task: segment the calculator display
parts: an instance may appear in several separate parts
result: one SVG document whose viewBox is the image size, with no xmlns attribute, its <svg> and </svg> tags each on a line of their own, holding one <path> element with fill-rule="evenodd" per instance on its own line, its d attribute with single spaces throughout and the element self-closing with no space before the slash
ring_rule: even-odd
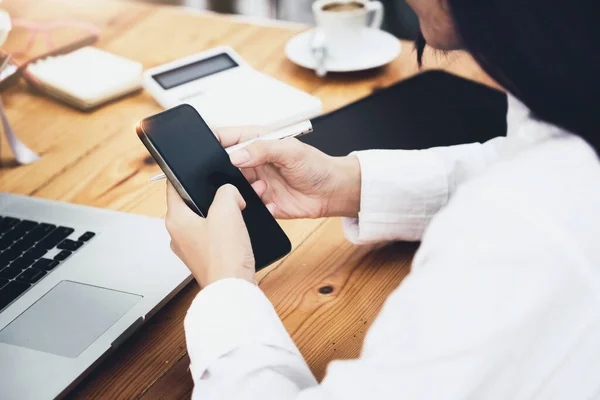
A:
<svg viewBox="0 0 600 400">
<path fill-rule="evenodd" d="M 152 76 L 160 85 L 163 89 L 167 90 L 187 83 L 199 79 L 239 66 L 229 55 L 223 53 L 215 56 L 191 63 L 174 69 L 156 74 Z"/>
</svg>

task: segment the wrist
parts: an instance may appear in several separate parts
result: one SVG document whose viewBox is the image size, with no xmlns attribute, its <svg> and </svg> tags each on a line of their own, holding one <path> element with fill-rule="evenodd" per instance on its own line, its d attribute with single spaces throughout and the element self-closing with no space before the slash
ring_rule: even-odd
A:
<svg viewBox="0 0 600 400">
<path fill-rule="evenodd" d="M 332 178 L 332 191 L 329 197 L 326 216 L 348 217 L 357 218 L 360 208 L 361 186 L 361 174 L 359 161 L 357 157 L 353 155 L 343 157 L 337 157 L 333 158 Z"/>
<path fill-rule="evenodd" d="M 205 266 L 199 266 L 195 268 L 189 268 L 198 284 L 203 288 L 218 281 L 226 279 L 240 279 L 245 280 L 252 284 L 256 284 L 255 269 L 254 262 L 238 262 L 230 260 L 224 262 L 214 261 L 208 261 Z"/>
<path fill-rule="evenodd" d="M 203 288 L 208 286 L 219 281 L 230 279 L 238 279 L 246 281 L 252 284 L 256 285 L 256 279 L 255 274 L 241 273 L 215 273 L 213 274 L 209 274 L 206 276 L 198 276 L 193 274 L 200 287 Z"/>
</svg>

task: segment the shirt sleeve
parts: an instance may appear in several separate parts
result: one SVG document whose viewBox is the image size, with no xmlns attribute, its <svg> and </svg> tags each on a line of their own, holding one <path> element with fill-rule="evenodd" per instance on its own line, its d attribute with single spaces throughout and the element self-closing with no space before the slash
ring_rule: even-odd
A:
<svg viewBox="0 0 600 400">
<path fill-rule="evenodd" d="M 361 204 L 358 218 L 343 218 L 343 225 L 346 236 L 351 242 L 360 244 L 372 242 L 401 240 L 408 241 L 419 241 L 433 216 L 446 204 L 458 185 L 497 160 L 499 148 L 506 137 L 498 137 L 487 142 L 436 148 L 425 150 L 371 150 L 354 153 L 359 160 L 361 171 Z"/>
<path fill-rule="evenodd" d="M 184 323 L 188 353 L 191 361 L 190 370 L 195 384 L 194 398 L 211 399 L 244 399 L 249 398 L 272 399 L 285 399 L 284 394 L 291 394 L 317 384 L 308 366 L 287 332 L 269 300 L 257 286 L 240 279 L 224 279 L 207 286 L 197 296 L 188 310 Z"/>
<path fill-rule="evenodd" d="M 597 318 L 597 288 L 578 275 L 578 262 L 565 252 L 562 237 L 553 238 L 545 220 L 540 224 L 534 207 L 498 202 L 497 197 L 510 198 L 504 193 L 490 192 L 488 196 L 474 197 L 456 209 L 443 211 L 428 231 L 410 276 L 391 294 L 367 335 L 360 358 L 330 362 L 324 381 L 318 385 L 260 288 L 244 281 L 232 279 L 220 281 L 209 286 L 200 293 L 189 310 L 185 324 L 192 374 L 195 384 L 194 399 L 360 400 L 365 399 L 401 399 L 406 400 L 443 399 L 572 398 L 591 398 L 590 388 L 597 390 L 597 369 L 592 368 L 591 354 L 597 354 L 597 331 L 589 328 Z M 567 375 L 558 395 L 555 374 L 565 363 L 573 362 L 573 357 L 582 357 L 571 375 Z"/>
</svg>

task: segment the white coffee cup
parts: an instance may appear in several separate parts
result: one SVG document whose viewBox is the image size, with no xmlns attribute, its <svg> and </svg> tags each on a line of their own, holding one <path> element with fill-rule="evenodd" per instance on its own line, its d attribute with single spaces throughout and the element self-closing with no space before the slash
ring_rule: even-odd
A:
<svg viewBox="0 0 600 400">
<path fill-rule="evenodd" d="M 328 55 L 335 57 L 346 57 L 355 53 L 357 44 L 359 44 L 365 27 L 379 29 L 382 23 L 384 12 L 382 3 L 378 1 L 360 0 L 318 0 L 313 3 L 312 8 L 317 27 L 323 31 Z M 367 24 L 368 15 L 373 13 L 371 23 Z"/>
</svg>

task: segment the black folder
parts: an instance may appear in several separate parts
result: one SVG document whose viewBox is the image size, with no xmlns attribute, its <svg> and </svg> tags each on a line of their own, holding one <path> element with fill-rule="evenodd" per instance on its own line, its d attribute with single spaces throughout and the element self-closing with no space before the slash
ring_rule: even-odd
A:
<svg viewBox="0 0 600 400">
<path fill-rule="evenodd" d="M 304 142 L 314 146 L 328 154 L 336 156 L 346 155 L 353 151 L 371 149 L 424 149 L 434 147 L 486 141 L 494 137 L 506 135 L 506 123 L 507 101 L 504 93 L 474 82 L 440 71 L 428 71 L 384 89 L 380 90 L 365 98 L 312 120 L 314 132 L 300 138 Z"/>
</svg>

